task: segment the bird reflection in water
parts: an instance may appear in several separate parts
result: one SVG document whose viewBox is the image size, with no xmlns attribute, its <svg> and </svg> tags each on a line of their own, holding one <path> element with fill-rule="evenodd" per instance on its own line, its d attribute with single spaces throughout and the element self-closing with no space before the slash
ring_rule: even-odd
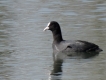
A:
<svg viewBox="0 0 106 80">
<path fill-rule="evenodd" d="M 64 60 L 69 59 L 86 59 L 93 58 L 98 55 L 99 55 L 99 52 L 72 52 L 68 53 L 62 52 L 58 52 L 60 53 L 53 53 L 53 59 L 54 63 L 53 64 L 53 68 L 51 72 L 50 77 L 49 79 L 52 80 L 61 80 L 62 70 L 62 66 L 63 68 L 62 64 L 64 63 Z"/>
</svg>

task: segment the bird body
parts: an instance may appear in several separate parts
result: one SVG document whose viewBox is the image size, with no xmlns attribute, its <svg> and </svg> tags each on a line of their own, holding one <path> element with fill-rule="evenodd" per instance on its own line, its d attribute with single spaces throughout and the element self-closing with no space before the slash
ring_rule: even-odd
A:
<svg viewBox="0 0 106 80">
<path fill-rule="evenodd" d="M 101 51 L 101 49 L 99 49 L 99 48 L 96 44 L 85 41 L 77 40 L 64 40 L 59 43 L 57 43 L 53 42 L 52 46 L 54 51 L 60 51 L 73 52 L 88 52 L 95 51 L 95 52 L 99 50 Z"/>
</svg>

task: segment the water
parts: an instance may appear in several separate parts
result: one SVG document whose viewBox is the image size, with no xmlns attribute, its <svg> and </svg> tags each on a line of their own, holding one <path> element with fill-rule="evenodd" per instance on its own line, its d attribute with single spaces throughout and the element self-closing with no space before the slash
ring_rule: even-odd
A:
<svg viewBox="0 0 106 80">
<path fill-rule="evenodd" d="M 106 72 L 106 54 L 105 56 L 106 50 L 106 1 L 104 0 L 60 0 L 56 1 L 50 0 L 0 0 L 0 80 L 105 80 Z M 53 40 L 52 39 L 52 34 L 50 31 L 44 32 L 43 31 L 49 21 L 53 21 L 52 20 L 58 21 L 60 24 L 62 29 L 63 37 L 63 38 L 68 40 L 73 39 L 77 39 L 86 40 L 97 44 L 104 50 L 99 55 L 93 58 L 87 59 L 72 59 L 68 58 L 63 62 L 59 62 L 59 65 L 58 65 L 54 66 L 55 64 L 53 61 L 52 53 L 52 49 L 51 45 Z M 61 75 L 56 76 L 50 75 L 55 67 L 57 68 L 58 67 L 59 68 Z"/>
</svg>

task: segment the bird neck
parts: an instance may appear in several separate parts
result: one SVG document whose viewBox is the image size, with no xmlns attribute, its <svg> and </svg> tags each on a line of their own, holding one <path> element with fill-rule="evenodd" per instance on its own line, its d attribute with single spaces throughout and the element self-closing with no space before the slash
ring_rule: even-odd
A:
<svg viewBox="0 0 106 80">
<path fill-rule="evenodd" d="M 52 31 L 54 40 L 54 42 L 58 43 L 62 41 L 63 41 L 61 30 L 54 30 L 56 31 Z"/>
</svg>

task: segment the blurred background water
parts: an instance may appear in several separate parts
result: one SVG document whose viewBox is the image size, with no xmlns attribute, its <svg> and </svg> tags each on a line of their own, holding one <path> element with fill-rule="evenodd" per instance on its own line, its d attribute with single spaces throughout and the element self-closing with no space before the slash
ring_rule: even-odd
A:
<svg viewBox="0 0 106 80">
<path fill-rule="evenodd" d="M 0 80 L 105 80 L 106 78 L 106 25 L 106 1 L 104 0 L 60 0 L 56 1 L 50 0 L 0 0 Z M 51 45 L 53 40 L 52 38 L 52 34 L 50 31 L 44 32 L 43 31 L 49 21 L 53 21 L 54 20 L 59 22 L 62 29 L 63 37 L 64 39 L 71 40 L 77 39 L 86 40 L 97 44 L 104 50 L 99 55 L 93 58 L 89 59 L 66 59 L 60 66 L 62 69 L 62 75 L 58 76 L 51 76 L 50 74 L 53 69 L 53 66 L 52 47 Z"/>
</svg>

